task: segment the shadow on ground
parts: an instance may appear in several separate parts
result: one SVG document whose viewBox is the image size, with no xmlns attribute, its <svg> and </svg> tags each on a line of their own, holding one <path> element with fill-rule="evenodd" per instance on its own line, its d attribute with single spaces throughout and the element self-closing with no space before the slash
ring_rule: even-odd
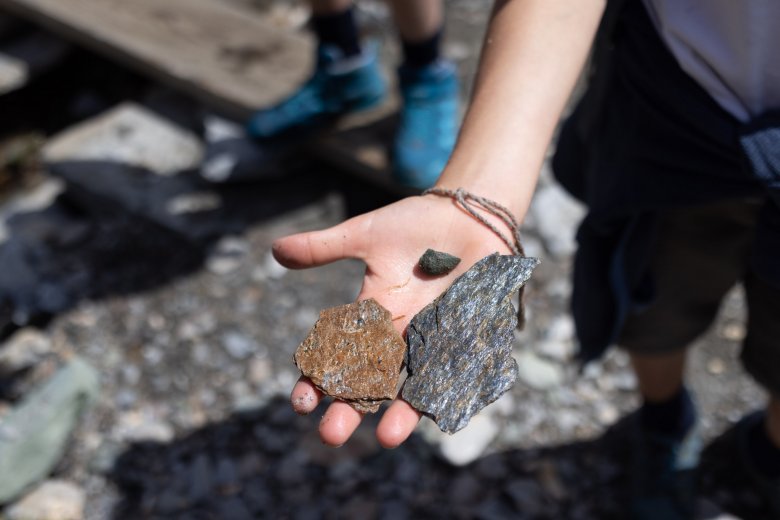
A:
<svg viewBox="0 0 780 520">
<path fill-rule="evenodd" d="M 308 417 L 297 417 L 280 397 L 258 410 L 232 416 L 227 420 L 207 426 L 167 444 L 146 443 L 133 445 L 118 458 L 110 477 L 118 487 L 122 498 L 114 512 L 115 519 L 166 518 L 195 519 L 229 518 L 235 520 L 258 518 L 363 518 L 483 518 L 487 519 L 518 518 L 623 519 L 626 477 L 620 469 L 625 458 L 625 423 L 618 425 L 598 440 L 540 449 L 518 450 L 489 455 L 463 468 L 452 467 L 437 456 L 433 448 L 417 434 L 397 450 L 382 450 L 372 436 L 376 418 L 369 418 L 348 444 L 335 450 L 321 444 L 316 433 L 317 421 L 322 409 Z M 710 479 L 702 494 L 703 518 L 717 518 L 716 498 L 725 496 L 718 487 L 724 480 Z M 728 507 L 743 518 L 762 518 L 754 504 L 730 500 Z"/>
<path fill-rule="evenodd" d="M 6 223 L 9 237 L 0 248 L 0 340 L 21 325 L 45 319 L 70 308 L 83 299 L 96 299 L 148 290 L 198 270 L 220 237 L 241 233 L 251 226 L 317 202 L 333 191 L 343 194 L 348 213 L 362 212 L 390 201 L 383 192 L 342 178 L 330 171 L 298 170 L 281 179 L 229 185 L 213 185 L 204 181 L 193 171 L 170 177 L 158 176 L 142 169 L 112 163 L 92 162 L 60 164 L 53 173 L 66 182 L 66 191 L 45 209 L 14 215 Z M 214 207 L 196 207 L 204 201 Z"/>
</svg>

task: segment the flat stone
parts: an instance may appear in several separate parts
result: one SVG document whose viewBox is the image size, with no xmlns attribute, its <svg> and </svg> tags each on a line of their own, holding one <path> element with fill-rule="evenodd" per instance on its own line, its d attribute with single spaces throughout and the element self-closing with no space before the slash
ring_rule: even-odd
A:
<svg viewBox="0 0 780 520">
<path fill-rule="evenodd" d="M 536 259 L 494 254 L 481 260 L 459 278 L 441 295 L 413 318 L 408 328 L 407 336 L 409 344 L 407 367 L 409 374 L 402 392 L 403 398 L 414 407 L 434 420 L 442 431 L 453 433 L 463 428 L 472 416 L 499 397 L 513 385 L 517 377 L 517 365 L 511 354 L 515 328 L 517 324 L 517 313 L 510 300 L 512 294 L 519 290 L 530 277 L 533 269 L 540 262 Z"/>
<path fill-rule="evenodd" d="M 5 54 L 0 54 L 0 95 L 16 90 L 26 85 L 28 78 L 28 72 L 26 64 L 20 60 Z"/>
<path fill-rule="evenodd" d="M 533 217 L 537 231 L 542 238 L 547 250 L 553 255 L 559 258 L 563 258 L 573 254 L 576 249 L 576 230 L 586 211 L 584 206 L 561 188 L 557 183 L 551 183 L 538 189 L 534 196 L 529 212 Z"/>
<path fill-rule="evenodd" d="M 519 375 L 522 381 L 532 388 L 539 390 L 548 390 L 560 386 L 564 380 L 564 372 L 561 367 L 553 363 L 548 362 L 529 351 L 525 351 L 517 355 L 516 359 L 519 365 Z"/>
<path fill-rule="evenodd" d="M 21 403 L 0 420 L 0 505 L 16 497 L 30 485 L 42 479 L 56 466 L 65 450 L 67 441 L 81 413 L 96 399 L 98 392 L 98 374 L 93 368 L 78 358 L 74 358 L 48 381 L 25 397 Z"/>
<path fill-rule="evenodd" d="M 170 175 L 199 166 L 203 156 L 202 144 L 194 134 L 170 122 L 141 106 L 130 102 L 125 102 L 105 113 L 85 122 L 72 126 L 52 138 L 44 149 L 44 158 L 47 163 L 86 161 L 104 161 L 139 167 L 160 175 Z"/>
<path fill-rule="evenodd" d="M 303 375 L 307 377 L 325 394 L 349 403 L 359 412 L 376 412 L 382 401 L 394 398 L 406 349 L 404 341 L 393 325 L 391 313 L 371 298 L 354 303 L 322 310 L 318 321 L 295 353 L 294 360 Z"/>
<path fill-rule="evenodd" d="M 173 215 L 180 215 L 197 213 L 214 211 L 222 207 L 222 201 L 220 197 L 217 193 L 204 191 L 205 192 L 195 192 L 182 194 L 174 197 L 167 202 L 166 207 L 167 211 Z"/>
<path fill-rule="evenodd" d="M 29 189 L 11 193 L 10 197 L 6 198 L 0 206 L 0 244 L 6 241 L 11 234 L 8 225 L 9 219 L 21 213 L 40 211 L 52 205 L 57 197 L 65 190 L 65 183 L 59 179 L 47 177 L 43 182 Z M 25 143 L 20 143 L 18 151 L 23 154 L 33 150 L 36 145 L 29 140 Z M 0 169 L 4 165 L 0 164 Z"/>
<path fill-rule="evenodd" d="M 16 332 L 4 343 L 0 344 L 0 374 L 5 374 L 23 370 L 33 366 L 51 351 L 51 341 L 44 333 L 30 327 L 20 329 Z"/>
<path fill-rule="evenodd" d="M 133 443 L 150 442 L 165 443 L 169 442 L 174 438 L 175 434 L 172 426 L 158 418 L 148 416 L 142 413 L 135 411 L 121 413 L 117 419 L 117 424 L 112 435 L 117 441 Z"/>
<path fill-rule="evenodd" d="M 436 251 L 432 249 L 427 249 L 424 254 L 420 257 L 418 264 L 423 273 L 434 276 L 444 275 L 449 273 L 460 263 L 461 259 L 453 255 L 447 253 Z"/>
<path fill-rule="evenodd" d="M 484 451 L 497 436 L 499 430 L 497 425 L 491 417 L 483 415 L 474 418 L 467 427 L 453 435 L 445 436 L 440 445 L 440 453 L 448 462 L 456 466 L 464 466 L 476 460 L 483 455 Z"/>
<path fill-rule="evenodd" d="M 47 480 L 16 503 L 9 507 L 6 513 L 7 520 L 79 520 L 83 518 L 86 498 L 84 490 L 72 483 L 60 480 Z"/>
</svg>

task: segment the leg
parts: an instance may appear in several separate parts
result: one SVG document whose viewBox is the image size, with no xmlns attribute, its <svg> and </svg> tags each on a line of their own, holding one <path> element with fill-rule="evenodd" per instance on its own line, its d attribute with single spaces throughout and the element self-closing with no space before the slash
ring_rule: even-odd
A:
<svg viewBox="0 0 780 520">
<path fill-rule="evenodd" d="M 657 355 L 631 353 L 631 361 L 638 380 L 639 390 L 643 403 L 639 413 L 640 423 L 644 430 L 678 440 L 683 439 L 689 432 L 694 424 L 696 415 L 692 399 L 684 386 L 683 379 L 686 356 L 685 349 Z"/>
<path fill-rule="evenodd" d="M 328 15 L 342 12 L 348 10 L 352 5 L 352 0 L 309 0 L 310 8 L 314 16 Z"/>
<path fill-rule="evenodd" d="M 403 62 L 399 70 L 399 80 L 402 102 L 398 129 L 392 151 L 392 162 L 394 177 L 399 183 L 421 189 L 427 188 L 434 184 L 448 160 L 456 139 L 459 121 L 459 89 L 456 65 L 440 57 L 440 41 L 442 36 L 444 19 L 443 0 L 387 0 L 391 8 L 400 37 L 403 51 Z"/>
<path fill-rule="evenodd" d="M 767 418 L 766 425 L 768 437 L 777 448 L 780 449 L 780 396 L 773 396 L 770 401 L 767 411 Z"/>
<path fill-rule="evenodd" d="M 442 0 L 388 0 L 392 10 L 395 22 L 402 39 L 406 42 L 418 43 L 428 39 L 440 32 L 443 26 L 444 10 Z"/>
<path fill-rule="evenodd" d="M 331 45 L 337 47 L 345 57 L 356 55 L 360 53 L 360 45 L 357 26 L 354 17 L 352 0 L 309 0 L 312 13 L 311 25 L 316 35 L 319 45 Z"/>
<path fill-rule="evenodd" d="M 683 346 L 691 344 L 714 320 L 721 298 L 743 273 L 751 228 L 734 224 L 742 212 L 742 204 L 726 203 L 665 212 L 661 218 L 651 260 L 656 300 L 641 312 L 629 315 L 618 341 L 630 351 L 643 403 L 633 422 L 630 465 L 631 485 L 631 518 L 640 519 L 671 518 L 692 518 L 696 502 L 695 469 L 698 463 L 701 442 L 695 427 L 696 413 L 693 402 L 683 382 L 686 354 Z"/>
<path fill-rule="evenodd" d="M 386 91 L 385 83 L 379 68 L 376 52 L 362 49 L 351 0 L 310 0 L 312 14 L 311 25 L 315 33 L 318 45 L 313 76 L 288 98 L 276 105 L 256 112 L 247 123 L 248 134 L 260 142 L 284 136 L 296 140 L 327 128 L 339 117 L 350 112 L 375 106 L 384 98 Z"/>
<path fill-rule="evenodd" d="M 683 383 L 683 374 L 686 357 L 685 351 L 677 351 L 669 354 L 653 355 L 631 354 L 631 361 L 638 380 L 640 393 L 646 402 L 655 403 L 667 401 L 681 390 Z"/>
<path fill-rule="evenodd" d="M 659 518 L 680 520 L 692 518 L 695 510 L 695 496 L 696 468 L 699 459 L 700 441 L 695 425 L 696 419 L 695 407 L 683 381 L 686 353 L 685 349 L 667 353 L 655 354 L 631 353 L 631 361 L 637 376 L 639 389 L 643 402 L 633 420 L 631 435 L 630 478 L 631 486 L 630 519 L 645 520 Z"/>
</svg>

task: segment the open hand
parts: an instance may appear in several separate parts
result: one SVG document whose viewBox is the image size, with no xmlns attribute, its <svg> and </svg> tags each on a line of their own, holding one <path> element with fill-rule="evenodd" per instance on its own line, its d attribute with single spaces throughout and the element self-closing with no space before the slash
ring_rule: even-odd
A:
<svg viewBox="0 0 780 520">
<path fill-rule="evenodd" d="M 510 254 L 504 242 L 485 226 L 459 208 L 450 199 L 429 195 L 407 198 L 393 204 L 348 220 L 338 225 L 324 230 L 297 234 L 279 239 L 273 244 L 273 252 L 276 259 L 288 268 L 309 268 L 348 258 L 361 259 L 367 266 L 358 300 L 373 298 L 391 312 L 397 329 L 402 335 L 415 314 L 439 295 L 461 274 L 482 258 L 496 252 Z M 420 413 L 398 397 L 385 412 L 377 428 L 377 437 L 381 445 L 388 448 L 396 447 L 409 437 L 420 419 Z M 319 432 L 323 442 L 338 447 L 345 443 L 361 422 L 362 414 L 345 402 L 333 401 L 320 422 Z M 431 277 L 421 272 L 417 266 L 420 255 L 429 248 L 460 257 L 462 261 L 452 273 L 439 277 Z M 324 396 L 309 380 L 302 377 L 292 391 L 291 400 L 296 413 L 306 414 L 314 410 Z"/>
</svg>

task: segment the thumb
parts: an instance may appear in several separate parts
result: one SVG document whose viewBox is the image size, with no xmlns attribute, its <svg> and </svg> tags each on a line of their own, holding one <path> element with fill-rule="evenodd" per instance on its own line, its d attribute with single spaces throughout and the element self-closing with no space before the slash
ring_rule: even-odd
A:
<svg viewBox="0 0 780 520">
<path fill-rule="evenodd" d="M 301 233 L 277 239 L 273 244 L 272 249 L 275 259 L 287 268 L 299 269 L 319 266 L 343 259 L 352 258 L 362 259 L 366 241 L 367 231 L 364 221 L 361 217 L 356 217 L 337 225 L 323 230 Z"/>
</svg>

